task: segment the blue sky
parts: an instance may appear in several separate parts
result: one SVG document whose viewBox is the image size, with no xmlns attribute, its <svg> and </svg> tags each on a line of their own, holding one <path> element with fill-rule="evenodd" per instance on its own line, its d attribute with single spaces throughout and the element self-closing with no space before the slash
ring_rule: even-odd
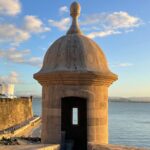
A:
<svg viewBox="0 0 150 150">
<path fill-rule="evenodd" d="M 128 0 L 124 1 L 118 0 L 82 0 L 78 1 L 81 5 L 81 15 L 79 19 L 80 26 L 83 33 L 91 38 L 98 43 L 103 50 L 107 58 L 111 70 L 119 76 L 119 80 L 112 85 L 109 90 L 109 96 L 119 96 L 128 97 L 133 96 L 146 97 L 150 96 L 150 12 L 149 8 L 150 4 L 150 0 Z M 2 82 L 15 83 L 15 90 L 16 94 L 27 95 L 33 94 L 34 95 L 41 95 L 41 87 L 33 78 L 33 74 L 37 72 L 40 69 L 45 52 L 52 43 L 61 36 L 65 34 L 71 23 L 71 19 L 69 15 L 69 10 L 70 4 L 74 1 L 68 0 L 62 0 L 64 1 L 57 0 L 53 1 L 47 0 L 40 0 L 36 1 L 26 0 L 0 0 L 0 75 L 0 81 Z"/>
</svg>

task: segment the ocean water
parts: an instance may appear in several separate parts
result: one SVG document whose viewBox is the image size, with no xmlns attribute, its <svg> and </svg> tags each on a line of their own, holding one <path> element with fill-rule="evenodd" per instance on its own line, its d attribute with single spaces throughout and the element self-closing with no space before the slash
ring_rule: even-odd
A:
<svg viewBox="0 0 150 150">
<path fill-rule="evenodd" d="M 109 102 L 109 143 L 112 144 L 120 144 L 125 145 L 142 147 L 146 147 L 150 148 L 150 103 L 141 103 L 123 102 Z M 33 108 L 34 114 L 41 115 L 41 101 L 39 100 L 33 100 Z"/>
<path fill-rule="evenodd" d="M 109 143 L 116 144 L 131 145 L 141 147 L 149 147 L 150 149 L 150 103 L 142 103 L 122 102 L 109 102 Z"/>
</svg>

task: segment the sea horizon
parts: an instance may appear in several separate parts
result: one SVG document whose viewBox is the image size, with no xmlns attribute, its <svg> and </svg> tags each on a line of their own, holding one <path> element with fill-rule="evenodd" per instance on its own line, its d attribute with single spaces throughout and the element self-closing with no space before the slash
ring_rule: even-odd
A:
<svg viewBox="0 0 150 150">
<path fill-rule="evenodd" d="M 150 146 L 150 116 L 149 118 L 150 110 L 150 103 L 134 102 L 125 102 L 109 101 L 109 143 L 112 144 L 132 146 L 140 147 L 144 147 L 149 148 Z M 37 99 L 33 100 L 33 110 L 34 114 L 41 116 L 41 100 L 35 100 Z"/>
<path fill-rule="evenodd" d="M 108 97 L 108 101 L 111 102 L 132 102 L 135 103 L 133 102 L 138 103 L 150 103 L 150 97 Z M 33 100 L 42 100 L 42 97 L 38 96 L 33 96 Z"/>
</svg>

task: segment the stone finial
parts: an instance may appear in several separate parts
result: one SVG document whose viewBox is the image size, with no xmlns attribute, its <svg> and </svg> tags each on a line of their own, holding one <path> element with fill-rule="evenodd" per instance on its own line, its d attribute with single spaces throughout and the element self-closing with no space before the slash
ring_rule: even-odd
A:
<svg viewBox="0 0 150 150">
<path fill-rule="evenodd" d="M 70 7 L 70 15 L 72 18 L 72 24 L 70 28 L 67 33 L 68 34 L 76 34 L 74 33 L 78 34 L 81 34 L 82 32 L 80 30 L 78 22 L 78 18 L 80 15 L 81 8 L 79 3 L 77 2 L 73 2 Z"/>
<path fill-rule="evenodd" d="M 70 10 L 70 15 L 74 18 L 78 18 L 76 17 L 80 16 L 80 14 L 81 8 L 79 3 L 75 2 L 74 1 L 71 5 Z"/>
</svg>

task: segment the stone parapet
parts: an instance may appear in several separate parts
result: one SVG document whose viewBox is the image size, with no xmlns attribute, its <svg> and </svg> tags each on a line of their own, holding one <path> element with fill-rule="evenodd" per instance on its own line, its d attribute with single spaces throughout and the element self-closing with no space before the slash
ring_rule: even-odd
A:
<svg viewBox="0 0 150 150">
<path fill-rule="evenodd" d="M 0 98 L 0 130 L 3 130 L 15 125 L 19 124 L 33 117 L 32 106 L 32 99 L 27 97 L 23 97 L 21 98 L 16 98 L 12 99 L 6 98 Z"/>
<path fill-rule="evenodd" d="M 0 150 L 60 150 L 60 145 L 49 145 L 41 144 L 37 144 L 35 145 L 27 145 L 13 146 L 0 146 Z"/>
</svg>

